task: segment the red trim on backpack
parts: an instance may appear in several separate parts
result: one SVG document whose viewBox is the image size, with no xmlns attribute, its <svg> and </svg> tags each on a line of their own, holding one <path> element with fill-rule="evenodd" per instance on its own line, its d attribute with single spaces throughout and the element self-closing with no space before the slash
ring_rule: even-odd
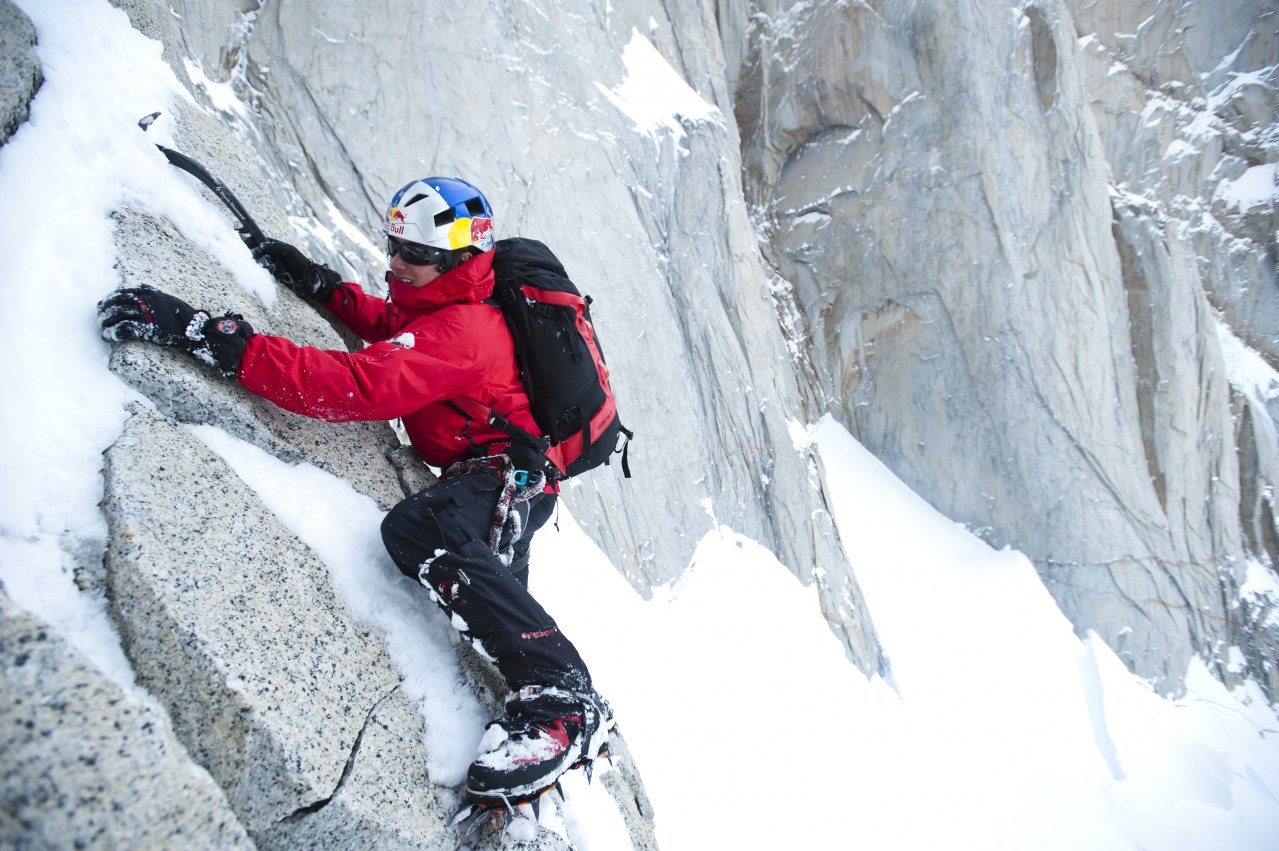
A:
<svg viewBox="0 0 1279 851">
<path fill-rule="evenodd" d="M 591 420 L 590 425 L 590 435 L 592 444 L 597 441 L 605 429 L 617 414 L 616 404 L 610 390 L 605 386 L 605 399 L 599 410 Z M 554 448 L 560 451 L 563 457 L 575 459 L 584 453 L 585 447 L 584 436 L 580 431 L 558 443 Z M 560 468 L 566 470 L 566 464 Z"/>
<path fill-rule="evenodd" d="M 612 392 L 608 382 L 609 371 L 597 344 L 593 326 L 586 316 L 588 304 L 584 297 L 566 292 L 542 289 L 527 285 L 521 285 L 521 290 L 530 300 L 573 308 L 575 312 L 575 324 L 578 332 L 587 345 L 598 374 L 606 399 L 605 407 L 611 410 L 610 417 L 617 412 L 612 397 Z M 607 421 L 597 425 L 599 414 L 592 421 L 592 440 L 597 437 Z M 581 453 L 578 446 L 573 457 Z"/>
</svg>

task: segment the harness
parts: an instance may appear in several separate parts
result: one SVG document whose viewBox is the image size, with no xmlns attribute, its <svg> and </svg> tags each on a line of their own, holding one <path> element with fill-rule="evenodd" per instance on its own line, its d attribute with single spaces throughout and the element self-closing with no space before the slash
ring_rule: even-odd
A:
<svg viewBox="0 0 1279 851">
<path fill-rule="evenodd" d="M 544 490 L 547 476 L 541 471 L 532 472 L 516 469 L 510 458 L 502 454 L 463 460 L 455 463 L 444 471 L 444 478 L 480 473 L 487 473 L 495 476 L 501 485 L 487 544 L 505 567 L 510 567 L 514 557 L 514 544 L 523 534 L 523 519 L 518 511 L 512 511 L 513 506 L 527 502 Z M 500 545 L 505 533 L 508 542 L 505 548 Z"/>
</svg>

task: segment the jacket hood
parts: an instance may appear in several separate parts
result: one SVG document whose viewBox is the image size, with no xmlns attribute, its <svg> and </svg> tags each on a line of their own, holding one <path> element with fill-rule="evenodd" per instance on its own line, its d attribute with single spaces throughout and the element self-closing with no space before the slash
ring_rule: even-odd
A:
<svg viewBox="0 0 1279 851">
<path fill-rule="evenodd" d="M 400 307 L 411 310 L 431 310 L 453 304 L 482 301 L 492 295 L 494 284 L 492 271 L 493 251 L 487 251 L 479 254 L 468 261 L 442 275 L 435 281 L 424 287 L 413 287 L 388 272 L 386 278 L 389 288 L 390 301 Z"/>
</svg>

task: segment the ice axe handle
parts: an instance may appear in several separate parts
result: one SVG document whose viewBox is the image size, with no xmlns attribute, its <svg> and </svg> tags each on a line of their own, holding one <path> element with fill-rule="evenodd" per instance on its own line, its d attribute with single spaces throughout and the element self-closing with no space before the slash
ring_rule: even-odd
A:
<svg viewBox="0 0 1279 851">
<path fill-rule="evenodd" d="M 232 213 L 240 225 L 237 231 L 241 238 L 250 249 L 254 249 L 266 241 L 266 237 L 243 205 L 225 184 L 200 163 L 185 154 L 158 144 L 156 146 L 171 164 L 191 174 L 212 191 Z M 145 132 L 161 113 L 156 112 L 139 119 L 138 125 Z"/>
</svg>

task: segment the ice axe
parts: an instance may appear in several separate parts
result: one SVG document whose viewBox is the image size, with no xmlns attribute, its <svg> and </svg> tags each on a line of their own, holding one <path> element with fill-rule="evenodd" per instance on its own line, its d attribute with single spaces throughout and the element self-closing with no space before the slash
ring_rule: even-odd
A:
<svg viewBox="0 0 1279 851">
<path fill-rule="evenodd" d="M 165 156 L 170 163 L 192 175 L 212 191 L 224 204 L 239 222 L 238 233 L 246 245 L 252 250 L 265 242 L 267 238 L 242 204 L 225 184 L 200 163 L 186 155 L 162 145 L 155 145 Z M 140 119 L 137 124 L 145 132 L 161 113 L 155 112 Z"/>
</svg>

